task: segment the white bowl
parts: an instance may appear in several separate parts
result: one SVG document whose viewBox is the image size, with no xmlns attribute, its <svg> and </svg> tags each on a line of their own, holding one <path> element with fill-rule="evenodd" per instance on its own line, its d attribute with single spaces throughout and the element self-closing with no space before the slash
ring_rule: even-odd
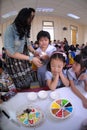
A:
<svg viewBox="0 0 87 130">
<path fill-rule="evenodd" d="M 46 91 L 42 90 L 38 92 L 38 94 L 39 98 L 43 99 L 47 98 L 48 94 Z"/>
<path fill-rule="evenodd" d="M 32 101 L 35 101 L 37 98 L 37 94 L 34 92 L 29 92 L 27 98 Z"/>
<path fill-rule="evenodd" d="M 56 100 L 54 99 L 58 99 L 60 96 L 58 92 L 56 91 L 54 91 L 50 93 L 50 95 L 51 99 Z"/>
</svg>

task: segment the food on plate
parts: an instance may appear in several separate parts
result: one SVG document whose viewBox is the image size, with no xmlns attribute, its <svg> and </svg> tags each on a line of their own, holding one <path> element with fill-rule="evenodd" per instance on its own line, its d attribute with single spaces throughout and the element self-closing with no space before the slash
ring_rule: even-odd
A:
<svg viewBox="0 0 87 130">
<path fill-rule="evenodd" d="M 21 111 L 17 114 L 17 118 L 19 122 L 26 126 L 35 126 L 42 122 L 44 116 L 41 110 L 40 109 L 35 107 L 29 106 L 29 107 L 22 111 Z"/>
<path fill-rule="evenodd" d="M 53 101 L 50 107 L 50 112 L 52 116 L 58 119 L 64 119 L 68 117 L 72 114 L 73 110 L 72 104 L 66 99 L 60 99 Z"/>
</svg>

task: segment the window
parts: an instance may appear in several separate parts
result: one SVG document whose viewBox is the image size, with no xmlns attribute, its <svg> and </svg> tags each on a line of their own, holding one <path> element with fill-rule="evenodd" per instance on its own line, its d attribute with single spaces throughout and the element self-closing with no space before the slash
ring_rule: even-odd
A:
<svg viewBox="0 0 87 130">
<path fill-rule="evenodd" d="M 54 39 L 54 22 L 52 21 L 43 21 L 42 25 L 43 23 L 43 29 L 44 31 L 48 31 L 50 34 L 52 42 Z"/>
</svg>

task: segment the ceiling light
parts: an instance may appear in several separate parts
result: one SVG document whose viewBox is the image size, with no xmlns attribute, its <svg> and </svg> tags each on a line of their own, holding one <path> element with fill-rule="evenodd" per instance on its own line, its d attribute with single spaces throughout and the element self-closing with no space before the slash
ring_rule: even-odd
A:
<svg viewBox="0 0 87 130">
<path fill-rule="evenodd" d="M 55 10 L 52 8 L 37 8 L 36 11 L 39 12 L 53 12 Z"/>
<path fill-rule="evenodd" d="M 70 17 L 71 17 L 75 19 L 80 19 L 80 17 L 70 13 L 66 15 Z"/>
<path fill-rule="evenodd" d="M 2 14 L 2 18 L 6 18 L 17 15 L 19 13 L 16 11 L 12 11 L 10 12 L 3 15 Z"/>
</svg>

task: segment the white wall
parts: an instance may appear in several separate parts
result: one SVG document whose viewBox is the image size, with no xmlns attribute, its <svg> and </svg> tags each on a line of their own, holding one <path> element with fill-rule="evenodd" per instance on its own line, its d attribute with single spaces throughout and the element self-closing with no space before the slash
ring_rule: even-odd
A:
<svg viewBox="0 0 87 130">
<path fill-rule="evenodd" d="M 70 25 L 73 25 L 78 27 L 78 43 L 81 44 L 84 42 L 84 26 L 76 23 L 72 21 L 64 19 L 65 18 L 58 17 L 52 16 L 54 17 L 46 16 L 36 16 L 32 24 L 31 36 L 31 40 L 33 40 L 34 39 L 35 41 L 37 33 L 42 29 L 42 21 L 54 21 L 54 35 L 56 40 L 58 40 L 58 39 L 62 41 L 65 36 L 68 40 L 69 44 L 71 44 L 71 36 Z M 63 29 L 61 28 L 66 27 L 69 29 L 67 31 L 63 31 Z"/>
<path fill-rule="evenodd" d="M 69 43 L 70 45 L 71 43 L 71 36 L 70 29 L 70 25 L 73 25 L 78 27 L 78 43 L 81 44 L 87 41 L 87 36 L 86 38 L 87 34 L 87 25 L 85 28 L 84 26 L 77 23 L 73 21 L 68 20 L 60 17 L 54 16 L 35 16 L 35 17 L 32 24 L 31 33 L 31 38 L 30 40 L 34 41 L 36 40 L 36 36 L 39 31 L 42 30 L 42 21 L 54 21 L 54 35 L 56 40 L 58 40 L 58 39 L 62 41 L 64 37 L 66 37 Z M 0 24 L 0 29 L 1 33 L 3 34 L 7 26 L 11 23 L 12 23 L 13 19 L 11 19 L 5 22 L 1 25 Z M 66 27 L 69 29 L 67 31 L 63 31 L 63 29 L 61 28 Z M 2 34 L 2 39 L 3 39 L 3 35 Z M 1 45 L 0 47 L 1 49 Z"/>
</svg>

